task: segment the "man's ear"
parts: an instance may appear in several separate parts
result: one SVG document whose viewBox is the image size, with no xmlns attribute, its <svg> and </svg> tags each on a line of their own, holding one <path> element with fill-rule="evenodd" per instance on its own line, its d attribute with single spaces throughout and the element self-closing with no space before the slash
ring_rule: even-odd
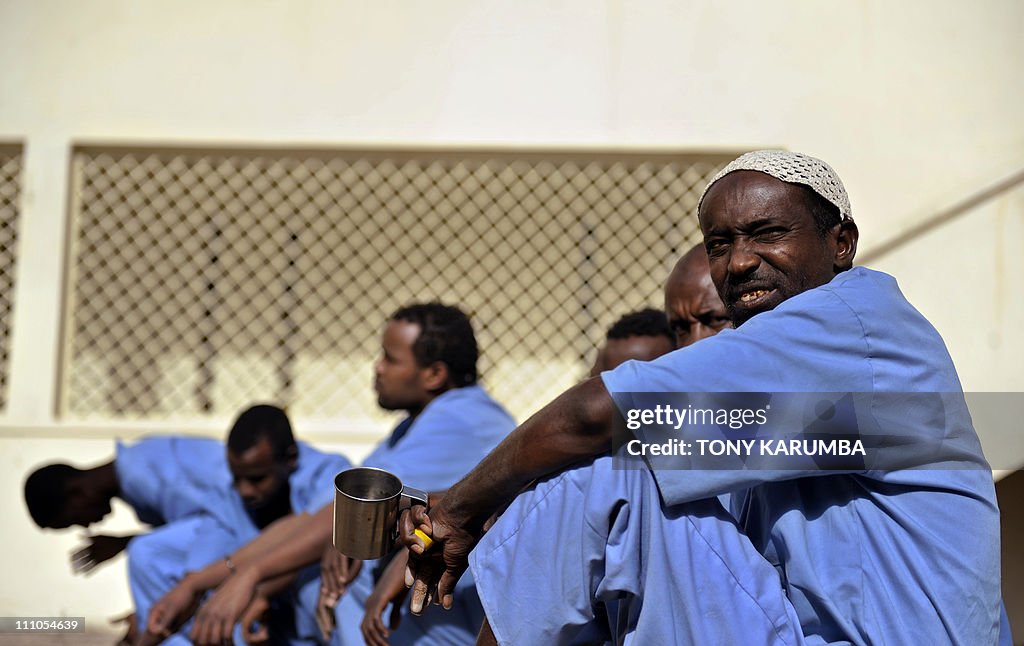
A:
<svg viewBox="0 0 1024 646">
<path fill-rule="evenodd" d="M 423 387 L 430 392 L 440 391 L 445 389 L 449 384 L 449 372 L 447 364 L 441 361 L 436 361 L 425 368 L 421 368 L 421 378 Z"/>
<path fill-rule="evenodd" d="M 859 237 L 859 231 L 855 223 L 851 220 L 844 220 L 839 225 L 836 241 L 837 245 L 834 260 L 834 270 L 838 273 L 852 268 L 857 249 L 857 245 Z"/>
</svg>

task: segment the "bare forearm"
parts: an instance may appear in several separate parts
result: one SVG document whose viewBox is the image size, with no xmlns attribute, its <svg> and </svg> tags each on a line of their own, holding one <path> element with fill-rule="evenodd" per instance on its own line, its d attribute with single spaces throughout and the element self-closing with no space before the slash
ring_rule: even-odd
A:
<svg viewBox="0 0 1024 646">
<path fill-rule="evenodd" d="M 289 588 L 298 576 L 298 572 L 290 572 L 288 573 L 274 577 L 259 584 L 259 592 L 266 597 L 270 598 Z"/>
<path fill-rule="evenodd" d="M 231 559 L 239 566 L 244 566 L 260 559 L 270 553 L 280 545 L 299 536 L 310 521 L 312 515 L 303 513 L 288 515 L 272 523 L 254 539 L 232 554 Z"/>
<path fill-rule="evenodd" d="M 215 561 L 199 571 L 190 572 L 184 577 L 179 585 L 186 586 L 196 594 L 199 594 L 217 587 L 232 574 L 232 570 L 227 563 L 227 559 L 223 559 Z"/>
<path fill-rule="evenodd" d="M 560 471 L 576 463 L 590 459 L 610 450 L 615 410 L 613 402 L 599 377 L 587 381 L 569 390 L 526 421 L 514 431 L 464 478 L 450 489 L 441 503 L 449 517 L 459 519 L 465 527 L 480 527 L 496 510 L 516 496 L 523 487 L 535 479 Z"/>
<path fill-rule="evenodd" d="M 271 553 L 275 547 L 286 541 L 300 530 L 311 517 L 307 513 L 287 516 L 271 524 L 254 539 L 225 559 L 216 561 L 198 571 L 189 573 L 182 582 L 198 593 L 218 587 L 231 575 L 233 569 L 245 567 L 259 561 L 267 554 Z"/>
<path fill-rule="evenodd" d="M 319 561 L 325 546 L 331 539 L 333 527 L 333 504 L 328 504 L 315 514 L 305 516 L 303 524 L 296 527 L 286 540 L 280 542 L 271 550 L 261 555 L 259 559 L 246 564 L 257 569 L 261 580 L 265 581 L 278 576 L 289 573 Z"/>
</svg>

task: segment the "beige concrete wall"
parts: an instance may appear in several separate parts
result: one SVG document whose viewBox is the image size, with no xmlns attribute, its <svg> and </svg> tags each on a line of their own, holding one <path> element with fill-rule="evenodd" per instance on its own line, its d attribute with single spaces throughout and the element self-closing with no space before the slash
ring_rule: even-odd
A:
<svg viewBox="0 0 1024 646">
<path fill-rule="evenodd" d="M 189 143 L 589 147 L 703 150 L 783 146 L 817 155 L 834 164 L 849 187 L 865 250 L 1024 166 L 1024 89 L 1019 64 L 1024 58 L 1024 4 L 1013 0 L 958 1 L 758 2 L 578 0 L 410 2 L 186 0 L 141 3 L 124 0 L 13 0 L 0 4 L 0 139 L 27 142 L 9 406 L 0 418 L 0 493 L 9 524 L 0 614 L 84 613 L 97 620 L 126 608 L 122 574 L 112 569 L 87 581 L 73 580 L 64 563 L 73 540 L 29 528 L 16 492 L 29 465 L 61 454 L 85 460 L 109 453 L 110 438 L 75 441 L 54 415 L 68 150 L 74 141 Z M 1024 207 L 1019 188 L 880 260 L 944 335 L 968 389 L 1024 390 L 1022 312 L 1014 279 L 1020 276 Z"/>
</svg>

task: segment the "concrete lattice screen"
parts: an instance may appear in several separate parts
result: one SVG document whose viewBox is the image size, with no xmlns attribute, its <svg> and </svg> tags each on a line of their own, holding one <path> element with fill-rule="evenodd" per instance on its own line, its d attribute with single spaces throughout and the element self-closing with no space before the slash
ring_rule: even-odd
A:
<svg viewBox="0 0 1024 646">
<path fill-rule="evenodd" d="M 481 371 L 488 388 L 520 418 L 581 377 L 606 327 L 619 315 L 645 305 L 660 306 L 662 284 L 675 258 L 699 237 L 693 212 L 701 188 L 729 155 L 353 150 L 330 151 L 153 149 L 92 146 L 74 149 L 70 245 L 60 408 L 63 416 L 76 419 L 159 419 L 232 414 L 251 400 L 280 401 L 297 417 L 371 419 L 377 414 L 370 382 L 383 317 L 404 303 L 437 299 L 460 304 L 473 315 L 482 351 Z"/>
<path fill-rule="evenodd" d="M 8 393 L 11 322 L 14 303 L 14 289 L 20 189 L 21 182 L 22 156 L 21 145 L 0 145 L 0 410 L 6 407 Z"/>
</svg>

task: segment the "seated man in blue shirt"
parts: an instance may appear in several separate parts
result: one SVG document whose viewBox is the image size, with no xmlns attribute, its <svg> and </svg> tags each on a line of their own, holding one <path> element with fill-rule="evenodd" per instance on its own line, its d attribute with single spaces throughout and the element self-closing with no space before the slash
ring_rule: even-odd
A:
<svg viewBox="0 0 1024 646">
<path fill-rule="evenodd" d="M 210 480 L 209 473 L 226 473 L 227 466 L 223 443 L 212 439 L 169 436 L 144 438 L 130 446 L 117 442 L 114 460 L 95 467 L 80 469 L 67 464 L 51 464 L 35 470 L 25 482 L 24 495 L 30 515 L 40 528 L 62 529 L 75 525 L 85 527 L 98 523 L 111 512 L 111 501 L 118 497 L 131 507 L 140 521 L 153 526 L 159 526 L 210 509 L 210 495 L 220 484 Z M 72 555 L 75 571 L 87 572 L 121 552 L 134 536 L 91 536 L 88 544 Z"/>
<path fill-rule="evenodd" d="M 385 323 L 381 340 L 382 352 L 374 367 L 374 385 L 381 408 L 408 413 L 362 464 L 393 472 L 406 484 L 430 491 L 443 491 L 463 475 L 516 426 L 511 416 L 478 385 L 478 348 L 469 317 L 455 307 L 432 302 L 401 307 Z M 188 576 L 155 607 L 147 627 L 149 639 L 155 640 L 191 615 L 189 607 L 200 593 L 216 588 L 215 594 L 200 610 L 190 636 L 199 644 L 218 644 L 230 636 L 236 621 L 247 625 L 258 586 L 320 560 L 325 551 L 324 593 L 326 604 L 317 604 L 320 585 L 305 585 L 300 594 L 305 609 L 318 608 L 338 622 L 331 638 L 335 644 L 363 643 L 360 625 L 364 605 L 373 587 L 379 563 L 361 563 L 339 558 L 331 543 L 334 505 L 325 504 L 319 511 L 273 533 L 269 532 L 230 557 L 238 570 L 233 576 L 223 567 L 214 566 Z M 460 584 L 461 601 L 454 613 L 433 612 L 420 617 L 409 617 L 391 636 L 392 644 L 471 643 L 484 616 L 470 580 Z"/>
<path fill-rule="evenodd" d="M 650 361 L 677 348 L 683 348 L 731 326 L 731 322 L 711 279 L 706 252 L 702 245 L 695 245 L 676 262 L 665 283 L 664 296 L 664 311 L 646 309 L 623 316 L 608 329 L 604 343 L 600 348 L 589 376 L 594 377 L 617 367 L 628 360 Z"/>
<path fill-rule="evenodd" d="M 416 612 L 431 598 L 449 606 L 455 582 L 470 561 L 487 618 L 479 643 L 572 643 L 596 631 L 621 643 L 763 644 L 996 643 L 1000 616 L 998 518 L 990 472 L 971 424 L 953 364 L 937 331 L 904 299 L 892 277 L 852 265 L 858 236 L 843 185 L 827 163 L 795 152 L 759 151 L 735 159 L 708 186 L 697 210 L 713 281 L 736 328 L 650 362 L 630 362 L 568 391 L 526 422 L 442 498 L 433 499 L 429 515 L 419 506 L 403 517 L 402 531 L 416 576 L 411 605 Z M 868 436 L 871 452 L 861 469 L 827 470 L 801 460 L 785 468 L 685 469 L 680 457 L 648 458 L 649 468 L 605 458 L 616 421 L 643 402 L 645 393 L 861 393 L 871 406 L 858 417 L 835 416 L 840 431 Z M 483 522 L 529 481 L 556 473 L 518 498 L 481 540 Z M 596 606 L 614 599 L 619 611 L 610 627 L 594 626 Z M 414 527 L 432 534 L 435 545 L 426 553 Z M 800 435 L 800 428 L 771 428 L 766 431 Z M 731 492 L 730 511 L 715 496 Z"/>
<path fill-rule="evenodd" d="M 675 336 L 676 348 L 686 347 L 733 325 L 711 278 L 707 255 L 703 244 L 697 244 L 684 254 L 675 264 L 666 282 L 664 293 L 665 312 L 669 325 Z"/>
<path fill-rule="evenodd" d="M 213 486 L 209 493 L 209 510 L 175 522 L 134 540 L 129 546 L 129 579 L 139 625 L 145 626 L 151 606 L 178 584 L 186 574 L 207 567 L 231 570 L 233 565 L 227 557 L 279 520 L 316 511 L 331 500 L 334 475 L 352 465 L 342 456 L 320 452 L 304 442 L 296 442 L 286 413 L 276 405 L 255 405 L 242 412 L 233 424 L 227 439 L 226 469 L 205 474 Z M 316 631 L 312 615 L 294 617 L 287 599 L 279 599 L 275 607 L 274 636 Z M 317 577 L 315 569 L 303 574 L 306 579 Z M 183 635 L 176 635 L 175 641 L 184 641 Z"/>
<path fill-rule="evenodd" d="M 653 359 L 669 352 L 675 348 L 676 339 L 664 312 L 648 308 L 622 316 L 607 331 L 604 342 L 600 348 L 589 376 L 593 377 L 613 368 L 628 360 L 632 359 L 645 361 Z"/>
<path fill-rule="evenodd" d="M 606 340 L 600 349 L 590 376 L 594 376 L 632 359 L 647 361 L 667 353 L 676 347 L 684 347 L 715 334 L 722 329 L 729 327 L 731 323 L 711 280 L 706 253 L 702 245 L 697 245 L 684 254 L 674 266 L 666 282 L 664 292 L 665 312 L 647 309 L 623 316 L 612 325 L 606 334 Z M 368 644 L 382 644 L 390 637 L 383 621 L 383 614 L 389 603 L 401 604 L 405 597 L 404 576 L 398 573 L 397 580 L 391 583 L 384 577 L 374 590 L 366 605 L 366 611 L 361 627 Z"/>
</svg>

